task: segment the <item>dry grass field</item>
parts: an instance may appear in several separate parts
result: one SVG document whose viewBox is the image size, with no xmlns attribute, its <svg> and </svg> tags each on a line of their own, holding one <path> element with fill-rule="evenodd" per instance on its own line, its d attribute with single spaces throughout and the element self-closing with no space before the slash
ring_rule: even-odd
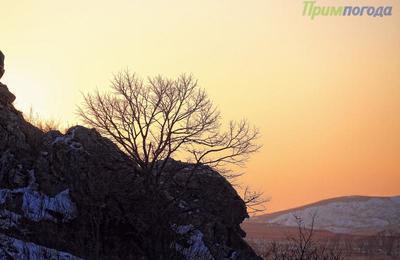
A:
<svg viewBox="0 0 400 260">
<path fill-rule="evenodd" d="M 400 235 L 392 236 L 372 234 L 367 233 L 354 235 L 346 234 L 337 234 L 327 231 L 313 230 L 312 240 L 314 244 L 327 245 L 327 247 L 334 247 L 339 249 L 346 260 L 389 260 L 400 259 Z M 241 225 L 247 234 L 247 240 L 257 252 L 260 255 L 266 255 L 269 249 L 271 244 L 275 243 L 282 244 L 288 244 L 291 239 L 299 237 L 298 236 L 299 229 L 295 227 L 286 227 L 262 223 L 245 222 Z"/>
</svg>

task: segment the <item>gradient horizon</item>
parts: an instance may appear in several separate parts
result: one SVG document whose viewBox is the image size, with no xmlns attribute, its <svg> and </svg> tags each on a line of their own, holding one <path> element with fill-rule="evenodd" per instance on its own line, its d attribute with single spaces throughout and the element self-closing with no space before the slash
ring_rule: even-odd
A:
<svg viewBox="0 0 400 260">
<path fill-rule="evenodd" d="M 160 74 L 171 77 L 184 73 L 192 73 L 206 90 L 226 120 L 246 118 L 261 129 L 263 149 L 251 158 L 245 170 L 247 174 L 241 179 L 242 183 L 264 191 L 266 196 L 272 199 L 267 205 L 269 212 L 285 209 L 336 196 L 354 195 L 387 196 L 400 194 L 400 1 L 342 1 L 346 3 L 361 5 L 393 5 L 393 16 L 380 18 L 362 17 L 319 17 L 313 20 L 303 16 L 303 1 L 284 0 L 247 2 L 238 0 L 204 1 L 108 1 L 6 1 L 1 4 L 2 13 L 0 47 L 6 56 L 5 64 L 6 72 L 2 80 L 17 97 L 16 108 L 26 112 L 31 107 L 43 117 L 59 119 L 70 125 L 80 122 L 74 113 L 82 100 L 81 93 L 106 88 L 113 74 L 127 68 L 143 77 Z M 320 4 L 333 4 L 332 0 L 320 0 Z"/>
</svg>

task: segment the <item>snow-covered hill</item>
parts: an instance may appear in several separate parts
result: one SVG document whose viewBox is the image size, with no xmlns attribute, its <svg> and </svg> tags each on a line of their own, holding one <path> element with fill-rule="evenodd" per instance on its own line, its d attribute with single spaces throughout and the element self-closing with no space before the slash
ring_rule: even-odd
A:
<svg viewBox="0 0 400 260">
<path fill-rule="evenodd" d="M 300 218 L 307 227 L 310 227 L 314 216 L 315 216 L 314 229 L 327 230 L 336 233 L 350 233 L 379 232 L 385 230 L 400 230 L 400 196 L 394 197 L 374 197 L 352 196 L 350 197 L 343 197 L 332 199 L 322 201 L 301 207 L 251 218 L 250 222 L 258 222 L 288 226 L 297 226 L 297 219 Z"/>
</svg>

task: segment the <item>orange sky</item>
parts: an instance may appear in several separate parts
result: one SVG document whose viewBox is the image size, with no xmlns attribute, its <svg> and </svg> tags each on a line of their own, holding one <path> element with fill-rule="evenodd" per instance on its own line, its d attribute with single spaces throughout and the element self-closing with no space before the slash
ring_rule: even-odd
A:
<svg viewBox="0 0 400 260">
<path fill-rule="evenodd" d="M 1 13 L 0 49 L 6 53 L 6 74 L 3 80 L 17 96 L 16 106 L 25 112 L 31 107 L 44 117 L 60 119 L 72 124 L 78 121 L 73 112 L 82 99 L 80 93 L 107 87 L 112 74 L 128 67 L 143 76 L 161 74 L 172 77 L 184 72 L 194 74 L 222 111 L 226 119 L 239 119 L 246 117 L 261 129 L 263 148 L 248 164 L 243 182 L 261 190 L 272 199 L 268 205 L 270 212 L 335 196 L 359 194 L 364 195 L 400 195 L 400 1 L 336 1 L 320 0 L 319 5 L 333 5 L 337 3 L 360 5 L 394 5 L 393 16 L 381 18 L 361 17 L 317 17 L 314 21 L 302 16 L 303 2 L 295 0 L 268 0 L 241 1 L 237 0 L 103 1 L 22 1 L 1 0 Z"/>
</svg>

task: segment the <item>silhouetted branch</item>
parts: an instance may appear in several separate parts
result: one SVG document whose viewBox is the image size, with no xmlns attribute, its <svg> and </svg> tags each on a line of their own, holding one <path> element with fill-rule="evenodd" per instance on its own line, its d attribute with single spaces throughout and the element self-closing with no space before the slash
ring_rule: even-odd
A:
<svg viewBox="0 0 400 260">
<path fill-rule="evenodd" d="M 259 150 L 260 146 L 255 143 L 259 135 L 258 129 L 250 127 L 247 121 L 233 122 L 224 130 L 220 122 L 220 113 L 212 103 L 204 90 L 198 87 L 197 81 L 190 76 L 183 75 L 174 80 L 164 78 L 160 76 L 150 78 L 145 82 L 135 75 L 125 71 L 114 76 L 112 83 L 113 93 L 102 94 L 98 92 L 91 94 L 84 95 L 84 105 L 77 111 L 85 123 L 94 127 L 103 134 L 111 138 L 125 151 L 144 173 L 155 173 L 158 182 L 159 178 L 170 158 L 186 155 L 188 161 L 198 165 L 208 165 L 214 168 L 221 167 L 231 164 L 242 166 L 251 154 Z"/>
</svg>

